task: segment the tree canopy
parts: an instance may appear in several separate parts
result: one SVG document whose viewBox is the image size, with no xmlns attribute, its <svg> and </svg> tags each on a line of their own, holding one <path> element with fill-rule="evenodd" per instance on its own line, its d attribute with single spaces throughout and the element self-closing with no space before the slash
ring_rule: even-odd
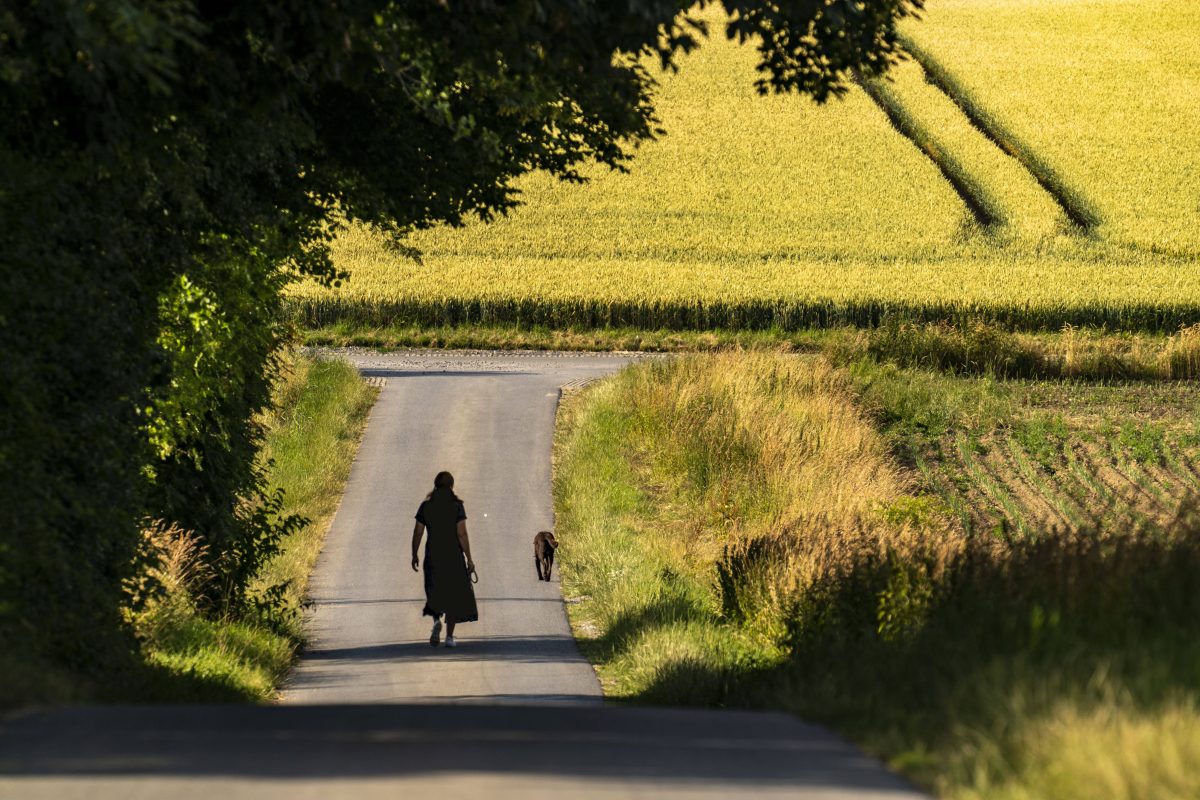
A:
<svg viewBox="0 0 1200 800">
<path fill-rule="evenodd" d="M 252 605 L 250 578 L 296 520 L 279 520 L 265 488 L 255 416 L 268 402 L 275 355 L 290 335 L 279 301 L 283 286 L 300 275 L 339 280 L 325 246 L 343 218 L 363 221 L 393 234 L 398 246 L 409 229 L 504 213 L 519 201 L 512 179 L 534 169 L 577 182 L 586 163 L 624 169 L 637 142 L 657 136 L 651 64 L 670 69 L 710 31 L 680 0 L 451 0 L 308 2 L 300 0 L 29 0 L 0 9 L 0 349 L 0 641 L 11 647 L 34 647 L 65 663 L 90 668 L 133 647 L 121 620 L 129 582 L 140 570 L 140 528 L 148 518 L 165 518 L 201 533 L 220 581 L 208 602 L 226 611 Z M 806 93 L 821 101 L 842 92 L 852 71 L 880 72 L 896 57 L 895 22 L 919 9 L 919 0 L 726 0 L 726 35 L 758 49 L 758 91 Z"/>
</svg>

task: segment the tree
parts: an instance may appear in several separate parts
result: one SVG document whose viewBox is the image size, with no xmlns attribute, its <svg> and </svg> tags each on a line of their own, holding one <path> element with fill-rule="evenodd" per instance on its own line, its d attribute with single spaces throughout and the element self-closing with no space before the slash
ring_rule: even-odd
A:
<svg viewBox="0 0 1200 800">
<path fill-rule="evenodd" d="M 668 69 L 708 32 L 680 0 L 613 3 L 596 0 L 454 0 L 307 2 L 296 0 L 28 0 L 0 11 L 0 489 L 0 644 L 36 649 L 81 668 L 129 653 L 133 645 L 121 621 L 125 584 L 140 571 L 138 524 L 148 516 L 176 520 L 206 536 L 220 580 L 209 602 L 228 609 L 244 602 L 247 582 L 290 522 L 273 519 L 254 454 L 259 440 L 253 414 L 268 402 L 273 356 L 288 334 L 278 294 L 297 275 L 339 280 L 325 246 L 341 218 L 364 221 L 402 239 L 413 228 L 505 213 L 519 201 L 511 179 L 538 168 L 574 182 L 587 162 L 623 169 L 636 143 L 656 135 L 649 56 Z M 895 57 L 895 21 L 919 8 L 919 0 L 726 1 L 728 35 L 759 48 L 759 91 L 800 91 L 822 100 L 843 91 L 849 71 L 880 72 Z"/>
</svg>

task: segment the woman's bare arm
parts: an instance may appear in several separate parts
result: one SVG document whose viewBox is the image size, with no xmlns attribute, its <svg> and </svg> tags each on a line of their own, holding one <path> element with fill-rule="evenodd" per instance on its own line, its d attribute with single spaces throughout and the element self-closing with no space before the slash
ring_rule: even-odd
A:
<svg viewBox="0 0 1200 800">
<path fill-rule="evenodd" d="M 460 545 L 467 559 L 467 569 L 473 571 L 475 566 L 471 555 L 469 539 L 465 520 L 460 520 L 457 524 L 457 534 Z"/>
<path fill-rule="evenodd" d="M 424 524 L 417 522 L 414 527 L 412 542 L 412 569 L 416 572 L 419 568 L 419 547 L 425 528 Z"/>
</svg>

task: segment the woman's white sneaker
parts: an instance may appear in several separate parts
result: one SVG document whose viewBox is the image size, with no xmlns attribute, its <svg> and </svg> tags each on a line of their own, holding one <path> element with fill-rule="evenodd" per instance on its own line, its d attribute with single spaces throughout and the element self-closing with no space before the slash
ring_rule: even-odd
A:
<svg viewBox="0 0 1200 800">
<path fill-rule="evenodd" d="M 442 621 L 439 619 L 435 619 L 432 628 L 430 638 L 430 645 L 435 647 L 439 644 L 442 627 Z"/>
<path fill-rule="evenodd" d="M 446 637 L 445 643 L 445 647 L 452 648 L 456 647 L 457 645 L 455 637 L 452 634 Z"/>
</svg>

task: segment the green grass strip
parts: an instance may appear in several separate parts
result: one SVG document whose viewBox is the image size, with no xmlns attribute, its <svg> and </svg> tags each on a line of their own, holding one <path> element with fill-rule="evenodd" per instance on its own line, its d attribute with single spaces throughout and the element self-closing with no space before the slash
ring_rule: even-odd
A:
<svg viewBox="0 0 1200 800">
<path fill-rule="evenodd" d="M 366 385 L 355 369 L 345 362 L 299 359 L 279 386 L 276 409 L 264 422 L 268 432 L 262 456 L 274 462 L 270 471 L 271 485 L 285 490 L 284 513 L 305 515 L 311 522 L 288 540 L 279 556 L 266 566 L 258 579 L 261 588 L 285 583 L 287 601 L 298 612 L 305 595 L 308 578 L 339 501 L 377 390 Z M 302 635 L 300 613 L 277 620 L 256 619 L 252 614 L 242 619 L 210 619 L 199 613 L 184 598 L 168 605 L 158 617 L 147 621 L 151 635 L 144 648 L 149 663 L 163 673 L 155 699 L 166 701 L 269 701 L 289 669 Z"/>
</svg>

